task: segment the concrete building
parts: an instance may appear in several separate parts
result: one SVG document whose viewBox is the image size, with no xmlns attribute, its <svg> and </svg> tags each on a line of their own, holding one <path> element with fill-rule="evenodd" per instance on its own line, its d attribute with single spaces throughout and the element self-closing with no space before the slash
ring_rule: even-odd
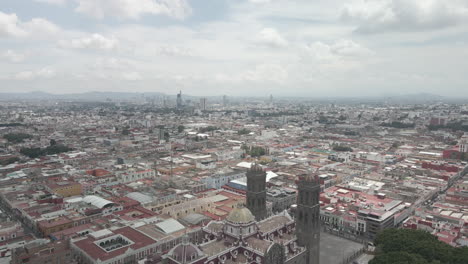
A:
<svg viewBox="0 0 468 264">
<path fill-rule="evenodd" d="M 218 189 L 219 189 L 224 185 L 228 184 L 230 181 L 245 177 L 245 175 L 246 175 L 244 171 L 235 170 L 230 172 L 224 173 L 215 174 L 210 176 L 206 176 L 202 178 L 201 177 L 201 182 L 205 183 L 207 188 Z"/>
<path fill-rule="evenodd" d="M 272 205 L 272 212 L 275 213 L 281 212 L 285 210 L 288 210 L 292 205 L 296 203 L 296 192 L 294 191 L 282 188 L 272 188 L 267 190 L 267 202 L 270 202 Z"/>
<path fill-rule="evenodd" d="M 88 264 L 100 263 L 104 264 L 125 263 L 136 263 L 140 260 L 153 253 L 156 253 L 157 241 L 131 227 L 124 227 L 112 230 L 105 229 L 90 233 L 90 234 L 85 237 L 78 238 L 71 241 L 71 246 L 74 257 L 79 263 Z"/>
<path fill-rule="evenodd" d="M 45 186 L 51 191 L 49 192 L 51 192 L 59 195 L 63 197 L 68 197 L 72 196 L 81 195 L 82 193 L 82 188 L 81 184 L 73 181 L 54 181 L 56 182 L 51 182 Z"/>
<path fill-rule="evenodd" d="M 58 264 L 69 263 L 71 264 L 78 263 L 73 259 L 71 251 L 69 241 L 55 241 L 57 242 L 43 244 L 39 243 L 30 243 L 12 250 L 12 257 L 11 264 L 38 263 L 43 263 Z"/>
</svg>

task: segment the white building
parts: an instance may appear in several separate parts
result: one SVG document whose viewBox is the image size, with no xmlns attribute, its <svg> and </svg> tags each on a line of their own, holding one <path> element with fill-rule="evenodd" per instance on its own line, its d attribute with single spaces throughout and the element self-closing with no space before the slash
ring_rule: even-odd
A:
<svg viewBox="0 0 468 264">
<path fill-rule="evenodd" d="M 129 170 L 122 173 L 118 173 L 117 176 L 118 181 L 122 183 L 126 183 L 134 181 L 141 180 L 147 178 L 152 178 L 156 177 L 156 171 L 152 169 L 147 169 L 145 170 Z"/>
<path fill-rule="evenodd" d="M 465 133 L 460 140 L 459 145 L 459 151 L 463 153 L 468 152 L 468 134 Z"/>
</svg>

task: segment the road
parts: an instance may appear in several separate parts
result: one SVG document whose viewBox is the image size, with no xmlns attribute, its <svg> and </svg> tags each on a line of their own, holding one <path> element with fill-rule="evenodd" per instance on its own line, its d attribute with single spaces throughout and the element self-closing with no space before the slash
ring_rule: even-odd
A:
<svg viewBox="0 0 468 264">
<path fill-rule="evenodd" d="M 39 232 L 35 231 L 32 229 L 27 225 L 14 213 L 10 209 L 3 201 L 4 200 L 0 199 L 0 209 L 5 215 L 7 217 L 12 221 L 16 222 L 21 223 L 22 226 L 24 230 L 24 233 L 25 235 L 32 234 L 36 237 L 40 238 L 42 236 Z"/>
<path fill-rule="evenodd" d="M 375 257 L 373 255 L 363 254 L 356 259 L 353 261 L 359 264 L 368 264 L 370 260 L 371 260 Z"/>
</svg>

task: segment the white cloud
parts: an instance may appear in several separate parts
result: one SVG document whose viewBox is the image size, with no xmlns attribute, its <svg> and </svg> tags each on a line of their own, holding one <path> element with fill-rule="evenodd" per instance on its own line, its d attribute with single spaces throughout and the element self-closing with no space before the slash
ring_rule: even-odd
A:
<svg viewBox="0 0 468 264">
<path fill-rule="evenodd" d="M 66 0 L 33 0 L 36 2 L 49 4 L 54 5 L 63 5 L 68 1 Z"/>
<path fill-rule="evenodd" d="M 126 72 L 124 73 L 122 73 L 122 79 L 128 81 L 139 81 L 143 79 L 139 72 Z"/>
<path fill-rule="evenodd" d="M 149 14 L 150 15 L 165 15 L 177 19 L 184 19 L 192 14 L 192 9 L 186 0 L 78 0 L 78 6 L 75 10 L 78 12 L 100 19 L 111 16 L 123 19 L 138 19 L 143 15 Z"/>
<path fill-rule="evenodd" d="M 2 54 L 0 54 L 0 57 L 2 57 L 6 59 L 11 62 L 16 63 L 18 63 L 24 61 L 26 55 L 18 53 L 12 50 L 8 50 Z"/>
<path fill-rule="evenodd" d="M 255 65 L 252 69 L 238 73 L 234 74 L 219 73 L 214 76 L 214 80 L 221 82 L 233 82 L 237 83 L 250 82 L 261 83 L 270 82 L 281 83 L 286 81 L 289 75 L 287 69 L 280 65 L 269 63 L 271 64 L 265 63 L 267 64 L 261 64 Z"/>
<path fill-rule="evenodd" d="M 343 39 L 336 41 L 332 46 L 331 44 L 331 52 L 337 55 L 342 56 L 348 56 L 352 57 L 365 56 L 373 54 L 374 53 L 370 50 L 351 40 Z"/>
<path fill-rule="evenodd" d="M 262 4 L 263 3 L 269 3 L 273 1 L 271 0 L 247 0 L 252 3 L 257 3 L 255 4 L 260 3 Z"/>
<path fill-rule="evenodd" d="M 0 89 L 40 89 L 57 92 L 79 92 L 83 89 L 144 92 L 155 89 L 170 94 L 181 87 L 185 93 L 200 95 L 225 93 L 235 95 L 249 94 L 257 95 L 269 93 L 287 95 L 332 95 L 377 94 L 386 89 L 442 91 L 447 94 L 468 96 L 465 90 L 468 49 L 466 35 L 468 23 L 464 23 L 463 8 L 450 10 L 431 6 L 435 1 L 447 6 L 464 6 L 461 0 L 436 1 L 332 0 L 271 0 L 229 1 L 222 13 L 208 5 L 210 1 L 196 0 L 177 1 L 139 0 L 69 0 L 67 8 L 60 8 L 60 18 L 52 14 L 56 8 L 45 8 L 42 19 L 23 18 L 15 5 L 6 3 L 2 11 L 11 10 L 8 14 L 0 13 L 0 79 Z M 184 11 L 178 15 L 168 10 L 185 10 L 172 7 L 187 2 L 205 10 L 188 21 L 176 21 L 165 16 L 184 18 L 191 14 Z M 357 29 L 361 32 L 421 31 L 417 34 L 401 32 L 376 36 L 351 34 Z M 86 19 L 86 23 L 76 24 L 75 18 L 84 14 L 104 19 L 99 21 Z M 338 8 L 344 2 L 355 3 L 343 11 Z M 169 3 L 165 8 L 154 9 L 156 3 Z M 58 74 L 51 68 L 40 69 L 42 65 L 52 65 Z M 62 28 L 50 22 L 49 18 L 61 23 Z M 10 82 L 15 79 L 35 81 L 27 82 Z M 446 21 L 441 25 L 434 26 L 435 21 Z M 447 21 L 447 13 L 456 15 Z M 408 75 L 396 75 L 391 72 L 400 72 Z M 437 80 L 425 76 L 439 76 Z M 417 76 L 424 76 L 425 83 Z M 444 30 L 428 30 L 439 27 Z M 341 13 L 346 21 L 339 19 Z M 86 48 L 93 52 L 83 52 Z M 439 14 L 434 16 L 420 14 Z"/>
<path fill-rule="evenodd" d="M 102 58 L 97 58 L 92 67 L 96 69 L 109 69 L 113 70 L 124 69 L 135 68 L 137 64 L 133 61 L 126 59 L 112 57 L 110 58 L 104 58 L 100 57 Z"/>
<path fill-rule="evenodd" d="M 16 14 L 7 14 L 0 11 L 0 37 L 4 36 L 9 37 L 19 37 L 26 36 L 27 32 L 21 28 L 19 24 L 20 22 Z"/>
<path fill-rule="evenodd" d="M 69 40 L 63 40 L 59 41 L 59 46 L 63 48 L 83 49 L 106 50 L 112 50 L 116 48 L 118 44 L 118 40 L 114 37 L 108 38 L 96 33 L 86 37 Z"/>
<path fill-rule="evenodd" d="M 25 23 L 23 23 L 23 27 L 26 31 L 32 33 L 30 34 L 35 34 L 39 36 L 50 35 L 58 33 L 61 29 L 56 25 L 45 19 L 41 18 L 34 18 L 30 21 Z"/>
<path fill-rule="evenodd" d="M 261 64 L 256 66 L 253 70 L 248 71 L 243 74 L 243 79 L 249 81 L 261 81 L 282 82 L 287 80 L 288 74 L 287 70 L 283 66 L 275 64 Z"/>
<path fill-rule="evenodd" d="M 352 21 L 358 23 L 357 32 L 364 33 L 376 33 L 388 31 L 414 31 L 438 29 L 446 28 L 452 26 L 468 21 L 468 0 L 452 0 L 448 1 L 444 0 L 376 0 L 372 1 L 364 0 L 358 0 L 344 6 L 341 16 L 346 21 Z"/>
<path fill-rule="evenodd" d="M 273 47 L 284 47 L 288 45 L 288 43 L 280 34 L 276 29 L 272 28 L 264 28 L 258 35 L 258 41 L 259 43 Z"/>
<path fill-rule="evenodd" d="M 193 52 L 189 49 L 182 47 L 177 46 L 173 46 L 165 45 L 166 46 L 162 46 L 157 49 L 157 53 L 163 55 L 167 56 L 184 57 L 190 57 L 194 56 Z"/>
<path fill-rule="evenodd" d="M 27 80 L 44 79 L 48 79 L 52 78 L 56 76 L 56 73 L 54 69 L 46 67 L 36 71 L 24 71 L 14 74 L 13 77 L 14 80 Z"/>
<path fill-rule="evenodd" d="M 0 36 L 13 37 L 19 37 L 36 36 L 41 37 L 52 34 L 55 34 L 59 32 L 60 28 L 56 25 L 45 19 L 41 18 L 34 18 L 27 22 L 20 21 L 16 14 L 7 14 L 0 12 Z"/>
<path fill-rule="evenodd" d="M 306 46 L 306 49 L 309 55 L 320 61 L 328 61 L 347 58 L 353 58 L 368 56 L 373 54 L 373 51 L 370 50 L 351 40 L 342 39 L 330 44 L 328 44 L 318 41 Z"/>
</svg>

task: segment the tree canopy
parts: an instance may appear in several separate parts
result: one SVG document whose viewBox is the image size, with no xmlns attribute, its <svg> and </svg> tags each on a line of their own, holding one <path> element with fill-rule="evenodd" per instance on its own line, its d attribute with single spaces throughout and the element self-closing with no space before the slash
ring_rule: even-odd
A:
<svg viewBox="0 0 468 264">
<path fill-rule="evenodd" d="M 468 247 L 456 248 L 438 240 L 436 236 L 434 236 L 427 232 L 419 230 L 401 229 L 386 229 L 378 235 L 375 241 L 378 253 L 374 259 L 369 262 L 369 264 L 404 264 L 408 263 L 425 264 L 458 264 L 467 263 L 468 257 Z"/>
<path fill-rule="evenodd" d="M 394 121 L 390 123 L 385 123 L 385 122 L 380 124 L 380 126 L 386 127 L 399 128 L 414 128 L 415 126 L 415 124 L 413 123 L 405 123 L 398 121 Z"/>
<path fill-rule="evenodd" d="M 8 133 L 10 134 L 5 134 L 4 137 L 6 139 L 10 142 L 13 143 L 20 143 L 24 142 L 25 139 L 29 139 L 33 138 L 33 136 L 25 133 Z"/>
<path fill-rule="evenodd" d="M 249 147 L 245 145 L 242 146 L 242 148 L 247 152 L 245 153 L 249 155 L 252 157 L 259 157 L 267 154 L 267 150 L 265 148 L 258 146 L 251 146 Z"/>
<path fill-rule="evenodd" d="M 178 133 L 182 133 L 184 131 L 185 127 L 183 125 L 179 125 L 177 128 Z"/>
<path fill-rule="evenodd" d="M 55 144 L 56 145 L 51 145 L 45 148 L 21 148 L 20 153 L 31 158 L 35 158 L 47 155 L 51 155 L 72 151 L 73 149 L 63 145 Z"/>
<path fill-rule="evenodd" d="M 245 135 L 251 133 L 251 131 L 245 128 L 244 128 L 238 131 L 239 136 L 240 135 Z"/>
<path fill-rule="evenodd" d="M 207 127 L 203 127 L 199 129 L 199 133 L 211 132 L 212 131 L 219 130 L 219 128 L 214 126 L 209 126 Z"/>
<path fill-rule="evenodd" d="M 341 145 L 334 145 L 332 149 L 335 151 L 342 152 L 351 152 L 354 150 L 350 147 Z"/>
</svg>

